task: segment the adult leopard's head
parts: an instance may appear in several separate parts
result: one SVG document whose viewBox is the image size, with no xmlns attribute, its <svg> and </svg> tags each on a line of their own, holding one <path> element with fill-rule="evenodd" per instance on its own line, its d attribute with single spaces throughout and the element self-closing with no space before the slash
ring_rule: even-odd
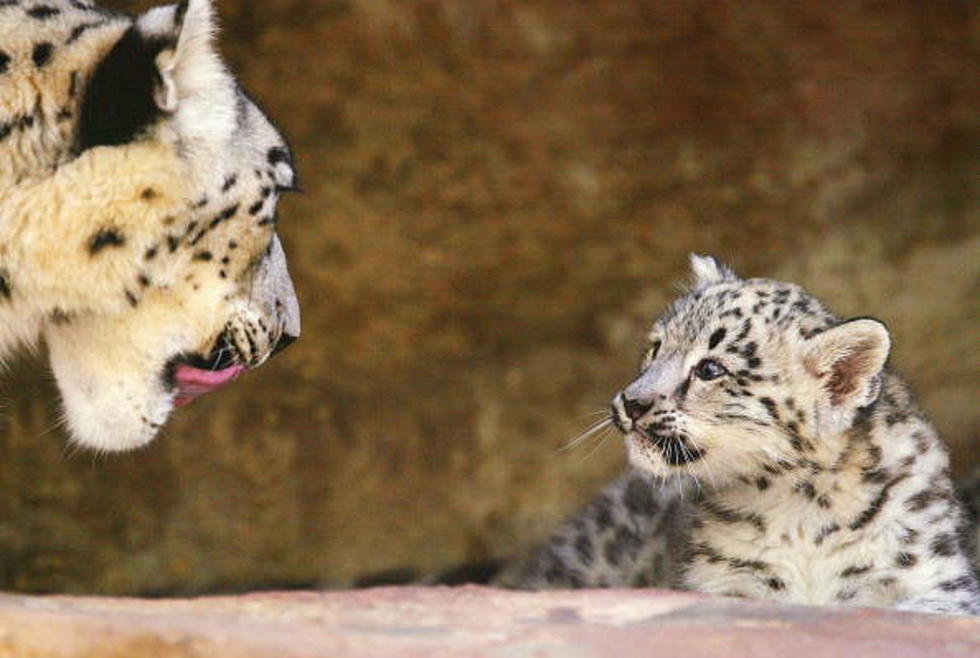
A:
<svg viewBox="0 0 980 658">
<path fill-rule="evenodd" d="M 65 66 L 63 84 L 72 86 L 68 109 L 72 115 L 71 161 L 54 175 L 73 176 L 78 196 L 59 199 L 57 213 L 74 203 L 80 206 L 72 220 L 80 234 L 55 247 L 49 261 L 37 267 L 64 277 L 87 277 L 90 270 L 99 300 L 86 306 L 49 310 L 42 327 L 73 440 L 82 445 L 107 452 L 139 447 L 154 438 L 175 407 L 227 383 L 292 342 L 300 333 L 299 309 L 275 226 L 279 194 L 296 188 L 296 176 L 286 141 L 228 73 L 215 51 L 213 10 L 209 0 L 191 0 L 154 9 L 137 18 L 111 13 L 82 2 L 65 3 L 82 12 L 81 19 L 69 10 L 49 20 L 78 21 L 66 27 L 69 38 L 90 39 L 96 56 L 87 68 Z M 59 61 L 55 58 L 44 74 L 56 75 Z"/>
<path fill-rule="evenodd" d="M 612 419 L 625 434 L 631 463 L 662 476 L 689 473 L 703 479 L 710 486 L 722 486 L 737 477 L 752 478 L 766 470 L 781 471 L 828 466 L 841 453 L 844 436 L 862 409 L 876 401 L 890 344 L 887 330 L 876 320 L 862 319 L 841 322 L 801 287 L 766 279 L 742 280 L 712 257 L 691 256 L 695 282 L 692 290 L 674 302 L 652 327 L 638 378 L 612 399 Z"/>
</svg>

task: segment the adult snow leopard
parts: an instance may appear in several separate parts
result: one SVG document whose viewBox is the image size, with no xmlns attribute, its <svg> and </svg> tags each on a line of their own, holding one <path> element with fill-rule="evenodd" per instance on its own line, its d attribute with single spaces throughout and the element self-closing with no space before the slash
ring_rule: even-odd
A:
<svg viewBox="0 0 980 658">
<path fill-rule="evenodd" d="M 743 280 L 713 258 L 692 257 L 695 287 L 674 302 L 654 324 L 638 378 L 613 398 L 611 420 L 624 433 L 632 471 L 611 485 L 528 562 L 504 575 L 502 583 L 524 588 L 656 585 L 727 595 L 797 603 L 878 606 L 946 613 L 980 613 L 980 590 L 959 536 L 963 515 L 953 491 L 946 448 L 899 378 L 884 366 L 890 350 L 890 334 L 881 322 L 865 318 L 841 321 L 801 287 L 766 279 Z"/>
<path fill-rule="evenodd" d="M 300 335 L 298 306 L 275 227 L 278 196 L 296 187 L 296 176 L 286 141 L 225 69 L 214 47 L 215 20 L 210 0 L 189 0 L 132 17 L 83 0 L 0 0 L 0 359 L 21 344 L 46 340 L 72 438 L 83 446 L 106 451 L 127 450 L 148 443 L 176 407 L 231 380 L 247 368 L 257 365 Z"/>
</svg>

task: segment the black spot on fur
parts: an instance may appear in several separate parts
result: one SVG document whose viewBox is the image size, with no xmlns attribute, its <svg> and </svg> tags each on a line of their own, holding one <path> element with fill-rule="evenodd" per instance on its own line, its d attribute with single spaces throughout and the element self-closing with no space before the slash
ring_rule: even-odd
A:
<svg viewBox="0 0 980 658">
<path fill-rule="evenodd" d="M 758 477 L 755 483 L 759 491 L 763 491 L 767 489 L 770 485 L 769 480 L 765 477 Z"/>
<path fill-rule="evenodd" d="M 836 532 L 840 531 L 841 527 L 836 523 L 832 523 L 823 527 L 819 531 L 813 543 L 819 547 L 828 536 Z"/>
<path fill-rule="evenodd" d="M 720 554 L 713 546 L 703 542 L 690 545 L 685 560 L 691 561 L 699 557 L 704 557 L 708 563 L 715 564 L 720 563 L 725 561 L 725 557 Z"/>
<path fill-rule="evenodd" d="M 59 8 L 46 5 L 38 5 L 27 10 L 27 15 L 38 20 L 46 20 L 61 13 Z"/>
<path fill-rule="evenodd" d="M 853 577 L 855 576 L 864 574 L 868 572 L 872 569 L 873 565 L 869 564 L 868 565 L 858 566 L 851 566 L 846 568 L 840 572 L 840 577 L 845 578 Z"/>
<path fill-rule="evenodd" d="M 623 496 L 623 501 L 627 508 L 632 514 L 639 515 L 652 515 L 656 513 L 658 509 L 650 485 L 640 478 L 634 478 L 629 481 Z"/>
<path fill-rule="evenodd" d="M 610 508 L 610 500 L 603 495 L 595 501 L 592 506 L 592 511 L 595 522 L 597 526 L 600 530 L 610 527 L 613 523 L 613 517 Z"/>
<path fill-rule="evenodd" d="M 895 562 L 896 566 L 903 568 L 908 568 L 914 566 L 918 560 L 917 556 L 911 553 L 905 552 L 901 552 L 896 555 Z"/>
<path fill-rule="evenodd" d="M 90 238 L 88 245 L 89 254 L 93 257 L 106 248 L 111 247 L 121 247 L 125 245 L 125 237 L 114 229 L 102 229 Z"/>
<path fill-rule="evenodd" d="M 0 50 L 0 74 L 3 74 L 7 72 L 11 58 L 6 52 Z"/>
<path fill-rule="evenodd" d="M 158 111 L 153 95 L 155 82 L 158 75 L 154 60 L 159 48 L 145 41 L 135 27 L 131 27 L 120 39 L 98 66 L 87 87 L 82 105 L 76 148 L 79 152 L 98 146 L 110 146 L 128 143 L 155 121 Z"/>
<path fill-rule="evenodd" d="M 764 519 L 756 513 L 743 513 L 732 509 L 710 500 L 706 500 L 701 502 L 701 509 L 709 514 L 717 520 L 727 523 L 746 523 L 757 529 L 760 533 L 764 533 L 766 529 L 766 525 Z"/>
<path fill-rule="evenodd" d="M 635 557 L 642 543 L 640 536 L 631 528 L 623 526 L 619 526 L 616 530 L 610 543 L 615 544 L 620 550 L 631 558 Z"/>
<path fill-rule="evenodd" d="M 904 528 L 902 534 L 899 539 L 901 543 L 905 545 L 909 545 L 915 543 L 919 536 L 919 531 L 912 528 Z"/>
<path fill-rule="evenodd" d="M 51 323 L 57 326 L 65 326 L 70 324 L 72 320 L 72 316 L 60 308 L 56 308 L 49 314 L 48 318 Z"/>
<path fill-rule="evenodd" d="M 924 490 L 912 496 L 905 501 L 905 506 L 908 511 L 915 512 L 920 511 L 942 498 L 939 494 L 930 490 Z"/>
<path fill-rule="evenodd" d="M 274 165 L 285 162 L 289 163 L 289 156 L 285 149 L 281 147 L 270 148 L 267 154 L 267 159 L 270 165 Z"/>
<path fill-rule="evenodd" d="M 886 469 L 880 468 L 866 471 L 862 475 L 862 480 L 867 483 L 881 484 L 885 482 L 889 479 L 890 475 L 889 471 Z"/>
<path fill-rule="evenodd" d="M 144 259 L 150 261 L 148 260 L 153 260 L 156 256 L 158 252 L 158 248 L 154 246 L 155 247 L 148 248 L 144 255 Z"/>
<path fill-rule="evenodd" d="M 214 228 L 221 223 L 235 216 L 239 210 L 240 204 L 235 204 L 228 207 L 221 211 L 218 215 L 214 217 L 210 223 L 210 228 Z"/>
<path fill-rule="evenodd" d="M 970 590 L 975 588 L 975 581 L 973 577 L 969 575 L 964 575 L 954 579 L 944 581 L 939 584 L 939 588 L 944 591 L 949 592 L 960 590 Z"/>
<path fill-rule="evenodd" d="M 807 481 L 801 481 L 796 486 L 796 490 L 801 493 L 809 500 L 813 500 L 816 496 L 816 492 L 814 486 L 811 482 Z"/>
<path fill-rule="evenodd" d="M 852 530 L 857 530 L 863 527 L 869 523 L 878 515 L 888 499 L 891 488 L 908 477 L 906 473 L 894 478 L 882 487 L 877 496 L 873 499 L 869 505 L 848 527 Z"/>
<path fill-rule="evenodd" d="M 213 258 L 213 254 L 209 251 L 204 251 L 196 253 L 193 257 L 193 260 L 198 261 L 211 261 Z"/>
<path fill-rule="evenodd" d="M 683 401 L 686 396 L 690 386 L 690 378 L 686 378 L 677 388 L 674 394 L 675 398 L 679 401 Z"/>
<path fill-rule="evenodd" d="M 622 547 L 614 541 L 610 540 L 605 545 L 603 551 L 603 555 L 607 563 L 612 566 L 615 567 L 619 566 L 622 560 Z"/>
<path fill-rule="evenodd" d="M 726 334 L 726 328 L 720 328 L 713 332 L 709 339 L 709 349 L 714 349 L 724 338 Z"/>
<path fill-rule="evenodd" d="M 9 276 L 9 272 L 5 269 L 0 268 L 0 300 L 9 301 L 12 297 L 12 289 Z"/>
<path fill-rule="evenodd" d="M 583 534 L 578 536 L 574 544 L 574 548 L 577 556 L 584 566 L 588 567 L 592 564 L 594 557 L 594 550 L 591 540 L 588 535 Z"/>
<path fill-rule="evenodd" d="M 780 579 L 776 577 L 772 577 L 767 580 L 766 583 L 769 588 L 774 591 L 781 591 L 785 589 L 785 583 Z"/>
<path fill-rule="evenodd" d="M 737 558 L 729 558 L 728 562 L 730 566 L 736 569 L 742 569 L 756 571 L 764 571 L 769 569 L 769 565 L 763 561 Z"/>
<path fill-rule="evenodd" d="M 42 68 L 50 62 L 53 52 L 53 45 L 48 42 L 42 42 L 35 46 L 32 52 L 32 59 L 34 63 L 38 68 Z"/>
<path fill-rule="evenodd" d="M 958 538 L 954 533 L 939 533 L 930 543 L 930 549 L 935 556 L 946 557 L 956 554 L 958 547 Z"/>
<path fill-rule="evenodd" d="M 159 196 L 158 192 L 152 188 L 146 188 L 142 191 L 140 196 L 142 200 L 147 201 L 151 201 L 155 199 Z"/>
<path fill-rule="evenodd" d="M 237 175 L 230 175 L 224 182 L 221 189 L 222 193 L 225 193 L 232 189 L 236 185 L 238 181 Z"/>
<path fill-rule="evenodd" d="M 102 21 L 85 23 L 75 26 L 66 41 L 66 45 L 70 45 L 79 39 L 84 33 L 93 28 L 100 27 L 106 23 Z"/>
</svg>

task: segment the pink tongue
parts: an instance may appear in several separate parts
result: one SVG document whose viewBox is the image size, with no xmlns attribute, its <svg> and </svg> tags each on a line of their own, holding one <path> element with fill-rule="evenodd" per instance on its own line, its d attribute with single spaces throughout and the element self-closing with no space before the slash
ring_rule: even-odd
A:
<svg viewBox="0 0 980 658">
<path fill-rule="evenodd" d="M 247 369 L 243 366 L 234 366 L 216 371 L 209 371 L 178 364 L 175 375 L 175 379 L 177 386 L 177 394 L 174 401 L 175 406 L 180 407 L 188 404 L 200 395 L 216 390 L 236 379 L 240 374 Z"/>
</svg>

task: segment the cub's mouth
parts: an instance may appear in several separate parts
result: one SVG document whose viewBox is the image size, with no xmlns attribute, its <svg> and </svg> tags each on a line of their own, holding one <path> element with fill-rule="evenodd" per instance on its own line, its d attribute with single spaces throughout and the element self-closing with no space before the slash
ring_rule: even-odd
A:
<svg viewBox="0 0 980 658">
<path fill-rule="evenodd" d="M 661 433 L 654 427 L 641 427 L 632 422 L 630 428 L 626 429 L 618 422 L 617 425 L 627 440 L 656 447 L 665 463 L 671 466 L 682 466 L 699 461 L 705 456 L 706 450 L 696 446 L 689 436 L 680 432 Z"/>
<path fill-rule="evenodd" d="M 164 370 L 164 380 L 167 388 L 173 391 L 175 395 L 173 403 L 175 407 L 181 407 L 190 403 L 200 396 L 222 388 L 233 381 L 249 368 L 239 363 L 240 356 L 226 332 L 221 334 L 210 354 L 206 356 L 182 353 L 171 358 L 167 363 Z"/>
</svg>

